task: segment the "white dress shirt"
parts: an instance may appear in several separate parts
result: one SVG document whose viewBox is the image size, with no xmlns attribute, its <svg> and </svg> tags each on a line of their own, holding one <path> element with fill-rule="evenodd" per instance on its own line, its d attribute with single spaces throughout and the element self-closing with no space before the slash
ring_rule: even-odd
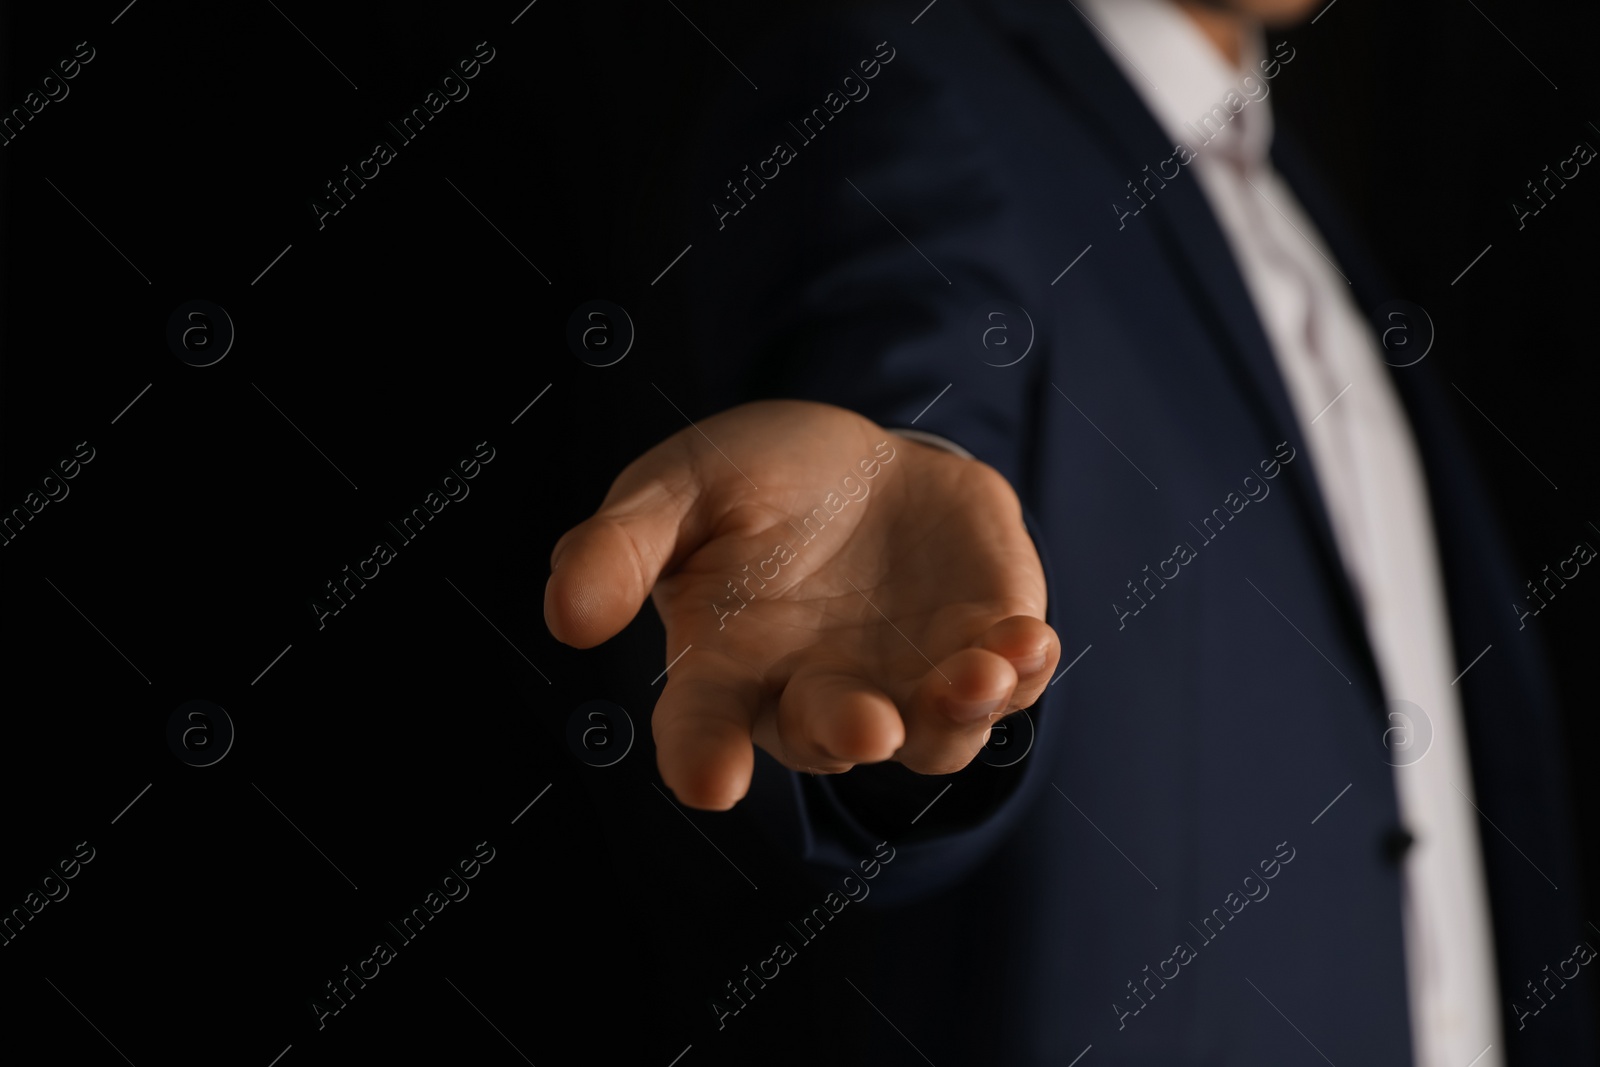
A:
<svg viewBox="0 0 1600 1067">
<path fill-rule="evenodd" d="M 1113 47 L 1108 50 L 1170 138 L 1197 153 L 1171 182 L 1198 181 L 1229 244 L 1270 344 L 1315 468 L 1342 560 L 1357 593 L 1387 700 L 1411 716 L 1416 733 L 1409 749 L 1398 718 L 1390 749 L 1402 823 L 1417 839 L 1402 860 L 1405 892 L 1402 918 L 1415 1063 L 1420 1067 L 1502 1067 L 1500 1015 L 1487 896 L 1462 716 L 1453 682 L 1463 666 L 1455 662 L 1424 477 L 1410 428 L 1390 382 L 1376 339 L 1312 222 L 1266 156 L 1272 133 L 1270 82 L 1262 76 L 1263 40 L 1258 27 L 1249 33 L 1242 66 L 1234 70 L 1193 21 L 1167 0 L 1079 0 L 1080 10 Z M 1230 119 L 1214 137 L 1200 122 L 1218 104 Z M 1107 189 L 1107 198 L 1137 208 L 1124 189 Z M 1292 62 L 1271 69 L 1277 78 L 1298 76 Z M 1236 113 L 1223 103 L 1231 90 L 1245 103 Z M 1128 228 L 1147 222 L 1130 216 Z"/>
</svg>

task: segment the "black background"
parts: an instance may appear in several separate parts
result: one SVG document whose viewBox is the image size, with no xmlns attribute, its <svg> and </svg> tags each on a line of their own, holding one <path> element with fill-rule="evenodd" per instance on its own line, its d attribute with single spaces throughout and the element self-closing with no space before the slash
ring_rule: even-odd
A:
<svg viewBox="0 0 1600 1067">
<path fill-rule="evenodd" d="M 647 722 L 663 645 L 650 609 L 611 650 L 579 653 L 556 644 L 541 627 L 542 584 L 554 538 L 592 511 L 620 466 L 685 423 L 660 394 L 681 392 L 672 317 L 649 283 L 683 249 L 698 202 L 661 207 L 662 175 L 699 147 L 680 137 L 696 95 L 742 80 L 732 66 L 768 15 L 720 2 L 309 6 L 113 3 L 8 7 L 3 18 L 6 110 L 85 40 L 96 56 L 0 153 L 4 184 L 0 506 L 9 512 L 81 440 L 95 449 L 69 490 L 0 550 L 6 712 L 2 910 L 83 840 L 97 856 L 0 954 L 6 1041 L 80 1063 L 225 1062 L 293 1064 L 395 1055 L 491 1063 L 591 1060 L 742 1062 L 794 1025 L 883 1026 L 828 974 L 871 947 L 866 929 L 806 953 L 787 992 L 718 1034 L 704 997 L 767 951 L 786 915 L 810 908 L 828 886 L 804 883 L 740 813 L 686 815 L 657 791 Z M 1429 312 L 1460 410 L 1528 577 L 1598 540 L 1592 371 L 1600 181 L 1589 166 L 1519 231 L 1510 200 L 1581 140 L 1600 146 L 1593 6 L 1339 0 L 1313 24 L 1289 32 L 1297 62 L 1273 85 L 1279 121 L 1299 128 L 1406 296 Z M 1548 644 L 1562 689 L 1583 840 L 1600 838 L 1594 655 L 1600 582 L 1584 573 L 1528 627 Z M 496 856 L 418 939 L 320 1030 L 309 1002 L 482 840 Z M 320 628 L 309 602 L 484 440 L 496 457 L 392 564 Z M 377 140 L 482 40 L 496 55 L 455 102 L 320 229 L 309 202 Z M 580 363 L 564 340 L 572 309 L 599 297 L 625 306 L 638 332 L 627 359 L 603 370 Z M 224 706 L 238 733 L 226 760 L 198 769 L 175 759 L 164 734 L 172 709 L 197 697 Z M 626 707 L 639 737 L 617 766 L 587 767 L 565 741 L 571 711 L 594 697 Z M 195 369 L 167 348 L 167 317 L 192 298 L 226 307 L 238 334 L 224 361 Z M 1600 868 L 1587 849 L 1588 914 L 1597 921 Z"/>
</svg>

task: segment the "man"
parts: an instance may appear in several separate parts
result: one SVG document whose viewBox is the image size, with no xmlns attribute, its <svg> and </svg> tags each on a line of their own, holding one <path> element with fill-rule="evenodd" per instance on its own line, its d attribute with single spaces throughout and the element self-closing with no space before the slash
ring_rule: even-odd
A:
<svg viewBox="0 0 1600 1067">
<path fill-rule="evenodd" d="M 697 257 L 681 266 L 705 417 L 623 471 L 598 513 L 556 544 L 544 612 L 555 637 L 584 648 L 615 635 L 651 596 L 666 625 L 668 680 L 651 720 L 663 780 L 686 806 L 723 811 L 746 799 L 768 823 L 795 828 L 811 863 L 845 871 L 889 837 L 898 857 L 876 895 L 907 906 L 882 918 L 883 950 L 862 985 L 886 1020 L 908 1020 L 937 1063 L 1069 1063 L 1180 1064 L 1334 1063 L 1446 1065 L 1592 1062 L 1592 1027 L 1578 998 L 1538 998 L 1550 961 L 1573 957 L 1572 866 L 1550 686 L 1529 644 L 1509 638 L 1514 582 L 1427 361 L 1391 368 L 1371 323 L 1388 294 L 1271 118 L 1270 82 L 1293 72 L 1294 48 L 1265 49 L 1260 29 L 1309 14 L 1301 0 L 944 1 L 916 17 L 856 5 L 783 35 L 760 64 L 766 89 L 711 114 L 687 188 L 713 192 Z M 996 912 L 1007 920 L 956 951 L 947 939 Z M 916 775 L 954 775 L 934 805 Z"/>
</svg>

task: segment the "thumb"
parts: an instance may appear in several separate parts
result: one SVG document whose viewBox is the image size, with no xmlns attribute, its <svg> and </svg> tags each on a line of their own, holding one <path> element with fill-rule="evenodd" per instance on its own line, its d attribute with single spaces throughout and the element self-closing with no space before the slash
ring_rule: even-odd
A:
<svg viewBox="0 0 1600 1067">
<path fill-rule="evenodd" d="M 706 491 L 684 451 L 659 447 L 636 460 L 619 475 L 597 513 L 565 533 L 552 549 L 550 576 L 546 584 L 543 609 L 546 624 L 555 639 L 576 648 L 590 648 L 616 635 L 635 617 L 665 569 L 700 546 L 708 537 L 709 525 L 704 516 Z"/>
</svg>

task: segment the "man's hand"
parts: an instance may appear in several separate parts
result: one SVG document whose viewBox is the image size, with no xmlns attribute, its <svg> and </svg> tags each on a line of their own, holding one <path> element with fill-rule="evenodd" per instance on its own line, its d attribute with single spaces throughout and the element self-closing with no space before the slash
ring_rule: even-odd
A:
<svg viewBox="0 0 1600 1067">
<path fill-rule="evenodd" d="M 567 532 L 554 547 L 544 601 L 545 621 L 558 641 L 584 649 L 605 641 L 627 626 L 650 594 L 665 625 L 670 672 L 651 719 L 662 777 L 683 804 L 699 809 L 728 810 L 749 791 L 756 743 L 789 768 L 827 774 L 892 758 L 923 774 L 953 773 L 972 761 L 998 716 L 1030 706 L 1044 689 L 1059 658 L 1059 640 L 1044 622 L 1046 591 L 1042 569 L 1012 488 L 988 465 L 893 435 L 862 416 L 836 407 L 800 401 L 765 401 L 735 407 L 678 433 L 639 457 L 618 476 L 596 514 Z"/>
</svg>

